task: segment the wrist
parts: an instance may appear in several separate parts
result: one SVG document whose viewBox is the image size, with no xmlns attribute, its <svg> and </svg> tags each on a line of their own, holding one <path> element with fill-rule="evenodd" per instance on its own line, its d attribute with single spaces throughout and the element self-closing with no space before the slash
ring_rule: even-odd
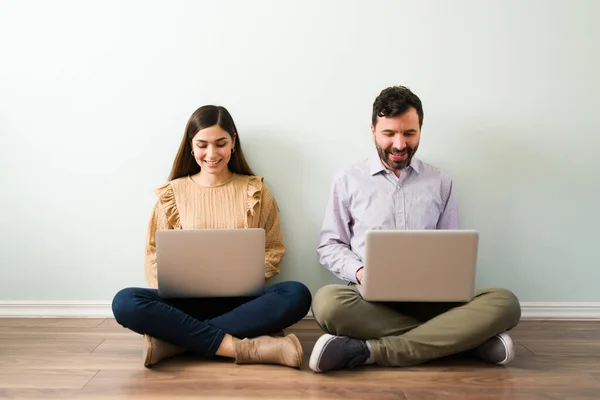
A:
<svg viewBox="0 0 600 400">
<path fill-rule="evenodd" d="M 357 283 L 360 284 L 362 283 L 362 279 L 364 271 L 364 266 L 362 266 L 356 271 L 355 276 L 355 278 Z"/>
</svg>

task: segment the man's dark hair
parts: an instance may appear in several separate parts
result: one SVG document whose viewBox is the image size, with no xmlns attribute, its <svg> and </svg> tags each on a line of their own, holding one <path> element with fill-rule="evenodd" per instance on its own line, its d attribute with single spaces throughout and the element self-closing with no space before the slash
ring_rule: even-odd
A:
<svg viewBox="0 0 600 400">
<path fill-rule="evenodd" d="M 416 109 L 419 119 L 419 126 L 421 129 L 423 122 L 423 109 L 421 101 L 418 96 L 406 87 L 402 86 L 393 86 L 382 90 L 378 97 L 375 100 L 373 104 L 372 119 L 373 126 L 375 126 L 377 121 L 377 117 L 395 117 L 404 113 L 412 107 Z"/>
</svg>

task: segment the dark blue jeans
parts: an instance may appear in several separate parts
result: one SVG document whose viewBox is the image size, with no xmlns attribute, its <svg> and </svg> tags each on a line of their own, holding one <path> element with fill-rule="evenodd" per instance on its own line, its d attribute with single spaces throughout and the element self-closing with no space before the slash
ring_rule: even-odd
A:
<svg viewBox="0 0 600 400">
<path fill-rule="evenodd" d="M 162 299 L 156 289 L 134 288 L 127 288 L 118 292 L 112 302 L 113 313 L 118 323 L 140 334 L 146 334 L 207 357 L 213 357 L 226 333 L 238 338 L 250 338 L 279 332 L 302 319 L 310 309 L 312 297 L 307 287 L 299 282 L 290 281 L 267 286 L 259 297 L 224 298 Z"/>
</svg>

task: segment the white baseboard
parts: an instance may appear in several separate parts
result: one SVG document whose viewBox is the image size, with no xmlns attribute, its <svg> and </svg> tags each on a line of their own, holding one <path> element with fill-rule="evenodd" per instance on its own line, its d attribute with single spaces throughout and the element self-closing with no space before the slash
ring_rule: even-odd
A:
<svg viewBox="0 0 600 400">
<path fill-rule="evenodd" d="M 522 320 L 600 320 L 600 302 L 522 302 Z"/>
<path fill-rule="evenodd" d="M 0 301 L 0 318 L 113 318 L 111 303 L 103 302 L 66 301 Z M 600 320 L 600 302 L 522 302 L 522 320 Z M 312 318 L 310 311 L 306 318 Z"/>
<path fill-rule="evenodd" d="M 113 317 L 111 303 L 103 302 L 69 301 L 0 301 L 0 318 L 92 318 L 106 318 Z"/>
</svg>

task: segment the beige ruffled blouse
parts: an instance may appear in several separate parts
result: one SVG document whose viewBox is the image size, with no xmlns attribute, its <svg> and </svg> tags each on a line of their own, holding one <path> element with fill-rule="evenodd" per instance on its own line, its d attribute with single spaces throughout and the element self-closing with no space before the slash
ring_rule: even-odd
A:
<svg viewBox="0 0 600 400">
<path fill-rule="evenodd" d="M 266 235 L 265 272 L 266 280 L 278 274 L 285 249 L 280 227 L 278 206 L 269 189 L 263 181 L 263 177 L 234 174 L 227 182 L 214 186 L 203 186 L 196 183 L 188 176 L 173 180 L 163 185 L 156 190 L 158 198 L 149 222 L 145 255 L 145 268 L 146 280 L 151 288 L 158 288 L 157 278 L 155 232 L 160 229 L 214 229 L 237 228 L 264 228 Z"/>
</svg>

